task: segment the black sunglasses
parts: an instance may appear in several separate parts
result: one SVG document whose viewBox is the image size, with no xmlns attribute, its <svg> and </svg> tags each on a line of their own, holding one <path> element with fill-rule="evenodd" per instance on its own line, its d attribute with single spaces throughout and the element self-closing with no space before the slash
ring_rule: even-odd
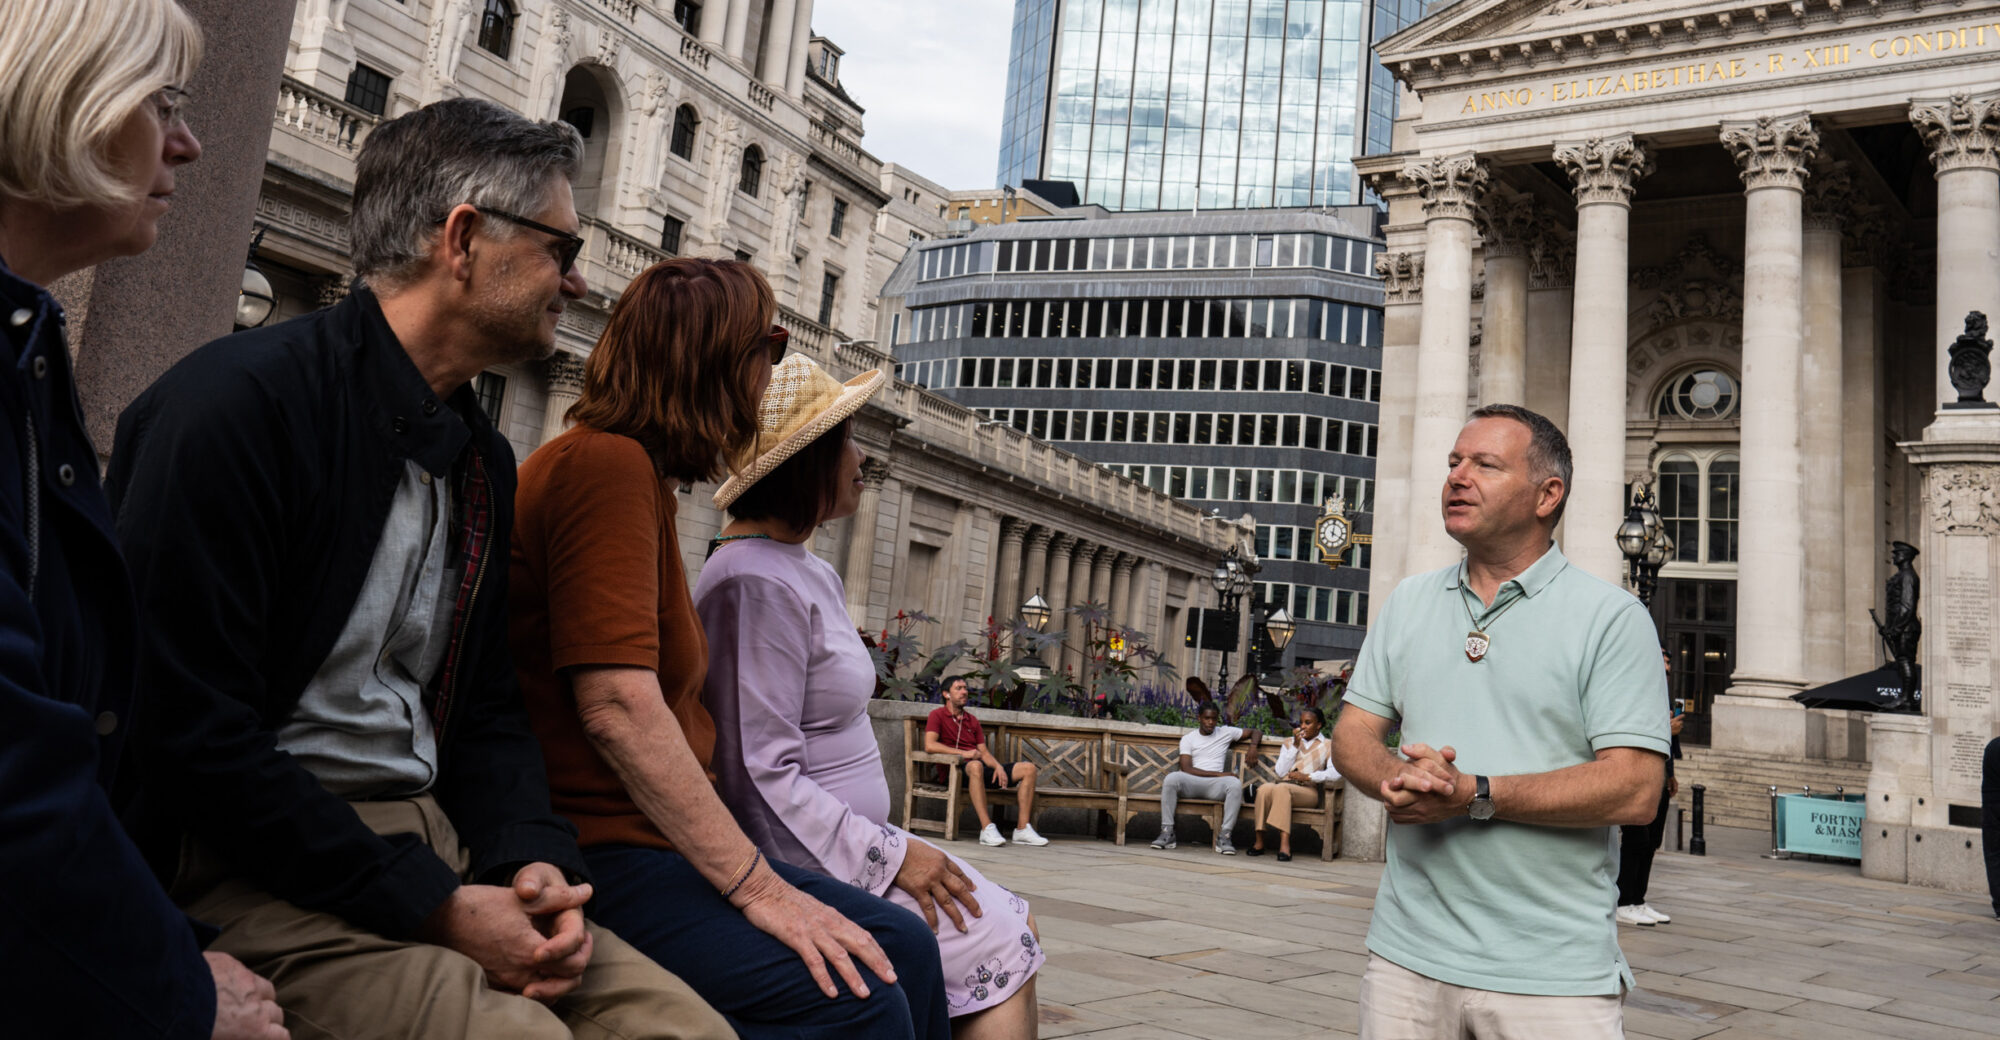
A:
<svg viewBox="0 0 2000 1040">
<path fill-rule="evenodd" d="M 773 325 L 764 338 L 769 354 L 770 363 L 775 366 L 781 362 L 787 352 L 790 333 L 784 326 Z"/>
<path fill-rule="evenodd" d="M 512 213 L 488 207 L 474 207 L 477 212 L 553 236 L 560 244 L 555 255 L 561 272 L 566 275 L 571 271 L 577 258 L 585 244 L 585 239 L 579 235 L 561 230 Z M 442 224 L 449 215 L 434 222 Z"/>
</svg>

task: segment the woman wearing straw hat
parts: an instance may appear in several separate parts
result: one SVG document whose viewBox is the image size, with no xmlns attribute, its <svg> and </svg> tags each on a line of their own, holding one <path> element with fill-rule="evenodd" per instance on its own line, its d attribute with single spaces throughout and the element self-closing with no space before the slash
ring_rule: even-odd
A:
<svg viewBox="0 0 2000 1040">
<path fill-rule="evenodd" d="M 863 453 L 851 437 L 852 416 L 886 378 L 876 371 L 842 384 L 801 356 L 780 363 L 761 404 L 757 438 L 735 458 L 734 474 L 713 497 L 732 514 L 696 586 L 695 599 L 711 652 L 704 699 L 718 726 L 715 765 L 721 792 L 747 833 L 768 854 L 876 893 L 923 914 L 937 935 L 956 1038 L 1033 1037 L 1038 1015 L 1032 978 L 1044 958 L 1024 901 L 921 839 L 886 824 L 890 797 L 866 707 L 876 685 L 874 668 L 846 613 L 844 586 L 833 568 L 806 548 L 819 524 L 854 514 L 860 498 Z"/>
<path fill-rule="evenodd" d="M 574 823 L 596 887 L 589 914 L 680 977 L 728 1019 L 741 1037 L 909 1036 L 943 1040 L 949 1028 L 936 946 L 916 918 L 882 899 L 794 866 L 770 860 L 741 832 L 717 797 L 708 772 L 717 729 L 699 699 L 708 658 L 683 571 L 675 521 L 678 486 L 720 476 L 722 458 L 752 440 L 757 404 L 786 341 L 769 285 L 744 263 L 680 257 L 654 266 L 629 283 L 588 361 L 580 398 L 567 415 L 576 425 L 535 452 L 520 469 L 510 582 L 510 633 L 532 726 L 542 744 L 554 807 Z"/>
</svg>

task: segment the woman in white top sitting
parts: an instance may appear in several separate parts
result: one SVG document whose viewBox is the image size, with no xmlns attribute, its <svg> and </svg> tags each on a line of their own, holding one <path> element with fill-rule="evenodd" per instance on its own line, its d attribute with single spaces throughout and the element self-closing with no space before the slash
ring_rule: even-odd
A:
<svg viewBox="0 0 2000 1040">
<path fill-rule="evenodd" d="M 1293 806 L 1316 808 L 1324 796 L 1320 783 L 1339 776 L 1331 761 L 1332 743 L 1324 734 L 1324 715 L 1317 707 L 1302 708 L 1300 723 L 1280 752 L 1274 770 L 1280 781 L 1257 787 L 1253 812 L 1254 842 L 1248 854 L 1252 856 L 1262 855 L 1265 850 L 1265 827 L 1275 828 L 1279 835 L 1278 861 L 1291 861 L 1291 827 Z"/>
</svg>

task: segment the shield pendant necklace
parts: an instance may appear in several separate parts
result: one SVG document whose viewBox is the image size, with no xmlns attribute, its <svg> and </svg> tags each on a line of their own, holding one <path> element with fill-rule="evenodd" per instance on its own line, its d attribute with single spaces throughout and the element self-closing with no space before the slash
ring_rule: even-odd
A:
<svg viewBox="0 0 2000 1040">
<path fill-rule="evenodd" d="M 1492 640 L 1485 630 L 1514 605 L 1525 598 L 1524 594 L 1488 614 L 1483 623 L 1473 615 L 1471 604 L 1464 602 L 1464 591 L 1461 591 L 1461 601 L 1467 613 L 1470 629 L 1464 642 L 1464 651 L 1469 661 L 1476 663 L 1482 661 L 1491 648 Z"/>
</svg>

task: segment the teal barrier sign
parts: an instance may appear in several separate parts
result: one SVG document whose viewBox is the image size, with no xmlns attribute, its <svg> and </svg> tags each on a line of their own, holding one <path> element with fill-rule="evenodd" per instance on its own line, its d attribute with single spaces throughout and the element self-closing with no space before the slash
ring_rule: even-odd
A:
<svg viewBox="0 0 2000 1040">
<path fill-rule="evenodd" d="M 1776 811 L 1777 848 L 1785 852 L 1860 860 L 1861 856 L 1861 837 L 1866 811 L 1864 796 L 1859 794 L 1834 796 L 1791 794 L 1778 796 Z"/>
</svg>

